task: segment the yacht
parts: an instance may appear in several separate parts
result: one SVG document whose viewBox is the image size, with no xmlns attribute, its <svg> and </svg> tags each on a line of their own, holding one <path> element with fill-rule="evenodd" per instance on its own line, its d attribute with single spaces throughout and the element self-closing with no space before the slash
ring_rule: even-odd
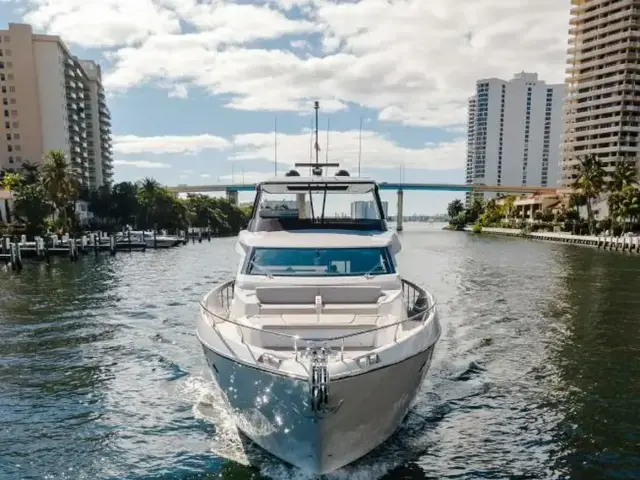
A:
<svg viewBox="0 0 640 480">
<path fill-rule="evenodd" d="M 236 275 L 207 293 L 202 300 L 196 332 L 213 377 L 222 392 L 239 430 L 268 452 L 310 473 L 325 474 L 351 463 L 383 443 L 397 430 L 410 408 L 427 373 L 441 331 L 432 294 L 401 276 L 395 258 L 401 248 L 399 236 L 388 229 L 376 182 L 368 179 L 350 177 L 343 169 L 334 176 L 325 176 L 316 163 L 311 176 L 302 178 L 296 170 L 258 185 L 252 217 L 247 228 L 239 234 L 236 250 L 240 258 Z M 354 197 L 369 208 L 353 208 L 360 216 L 329 215 L 329 210 L 344 210 Z"/>
<path fill-rule="evenodd" d="M 183 239 L 178 236 L 155 232 L 148 231 L 127 230 L 116 234 L 116 242 L 119 244 L 128 244 L 130 238 L 133 243 L 144 243 L 149 248 L 168 248 L 176 246 L 182 243 Z"/>
</svg>

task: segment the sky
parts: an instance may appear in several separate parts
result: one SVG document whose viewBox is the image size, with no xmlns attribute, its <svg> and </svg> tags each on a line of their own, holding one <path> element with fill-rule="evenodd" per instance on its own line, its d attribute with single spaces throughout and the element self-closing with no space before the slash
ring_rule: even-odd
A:
<svg viewBox="0 0 640 480">
<path fill-rule="evenodd" d="M 537 72 L 547 83 L 562 83 L 564 76 L 570 1 L 564 0 L 248 0 L 0 0 L 1 29 L 8 23 L 30 23 L 38 33 L 59 34 L 75 55 L 100 62 L 113 120 L 115 181 L 135 181 L 149 176 L 166 185 L 263 181 L 275 174 L 275 131 L 277 122 L 277 169 L 280 176 L 297 162 L 309 161 L 314 100 L 320 101 L 320 159 L 338 163 L 357 176 L 359 156 L 361 174 L 382 181 L 399 181 L 404 166 L 404 181 L 464 183 L 467 98 L 474 93 L 476 80 L 489 77 L 511 78 L 516 71 Z M 462 194 L 451 192 L 413 192 L 405 194 L 405 213 L 444 213 L 447 203 Z M 387 192 L 391 213 L 395 213 L 395 195 Z M 360 120 L 362 119 L 362 145 L 359 149 Z"/>
</svg>

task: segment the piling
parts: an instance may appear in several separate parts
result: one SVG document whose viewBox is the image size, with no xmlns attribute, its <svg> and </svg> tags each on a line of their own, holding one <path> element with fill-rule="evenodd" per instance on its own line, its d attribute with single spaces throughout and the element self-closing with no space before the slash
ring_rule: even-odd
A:
<svg viewBox="0 0 640 480">
<path fill-rule="evenodd" d="M 10 261 L 12 270 L 18 271 L 22 270 L 22 262 L 20 248 L 20 243 L 10 243 Z"/>
<path fill-rule="evenodd" d="M 116 236 L 112 235 L 110 236 L 109 237 L 110 251 L 111 255 L 115 255 L 116 253 L 116 242 L 115 237 Z"/>
<path fill-rule="evenodd" d="M 153 239 L 154 249 L 157 249 L 157 232 L 155 229 L 153 232 Z"/>
<path fill-rule="evenodd" d="M 132 251 L 131 240 L 131 232 L 130 230 L 126 233 L 128 233 L 128 241 L 129 249 L 130 253 Z"/>
<path fill-rule="evenodd" d="M 16 256 L 18 271 L 22 270 L 22 261 L 21 250 L 21 246 L 22 245 L 18 244 L 16 246 Z"/>
<path fill-rule="evenodd" d="M 69 247 L 69 252 L 70 260 L 73 262 L 77 261 L 78 257 L 78 252 L 76 240 L 74 237 L 73 239 L 69 239 L 68 243 Z"/>
</svg>

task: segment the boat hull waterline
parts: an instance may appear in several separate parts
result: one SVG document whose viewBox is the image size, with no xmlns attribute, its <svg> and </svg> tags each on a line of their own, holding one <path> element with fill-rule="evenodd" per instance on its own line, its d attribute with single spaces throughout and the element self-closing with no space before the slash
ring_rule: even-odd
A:
<svg viewBox="0 0 640 480">
<path fill-rule="evenodd" d="M 362 457 L 383 443 L 398 429 L 409 410 L 429 369 L 435 346 L 435 342 L 419 353 L 398 363 L 368 370 L 362 373 L 330 381 L 331 399 L 336 411 L 319 416 L 313 414 L 308 404 L 309 386 L 307 379 L 295 378 L 241 363 L 219 354 L 203 343 L 203 348 L 207 363 L 241 431 L 262 448 L 283 460 L 308 472 L 323 474 L 336 470 Z"/>
</svg>

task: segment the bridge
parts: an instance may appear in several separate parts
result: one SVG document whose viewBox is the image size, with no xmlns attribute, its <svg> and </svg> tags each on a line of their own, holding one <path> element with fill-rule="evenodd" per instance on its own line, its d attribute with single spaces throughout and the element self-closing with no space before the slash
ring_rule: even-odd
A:
<svg viewBox="0 0 640 480">
<path fill-rule="evenodd" d="M 397 222 L 396 229 L 402 232 L 403 206 L 404 191 L 440 191 L 463 192 L 482 192 L 524 194 L 556 194 L 557 188 L 534 186 L 515 186 L 472 184 L 417 183 L 393 182 L 378 182 L 379 190 L 392 190 L 397 191 Z M 173 187 L 168 187 L 170 191 L 176 194 L 186 193 L 226 192 L 228 198 L 237 201 L 238 192 L 246 192 L 255 191 L 258 184 L 254 183 L 244 184 L 231 184 L 197 185 L 192 186 L 180 185 Z"/>
<path fill-rule="evenodd" d="M 387 182 L 378 182 L 379 190 L 412 191 L 440 191 L 463 192 L 480 192 L 511 193 L 524 194 L 528 193 L 539 194 L 556 194 L 557 188 L 536 186 L 517 186 L 470 184 L 421 183 Z M 257 187 L 257 183 L 233 183 L 229 184 L 193 185 L 181 185 L 167 187 L 170 191 L 177 194 L 181 193 L 234 192 L 246 192 L 255 191 Z"/>
</svg>

